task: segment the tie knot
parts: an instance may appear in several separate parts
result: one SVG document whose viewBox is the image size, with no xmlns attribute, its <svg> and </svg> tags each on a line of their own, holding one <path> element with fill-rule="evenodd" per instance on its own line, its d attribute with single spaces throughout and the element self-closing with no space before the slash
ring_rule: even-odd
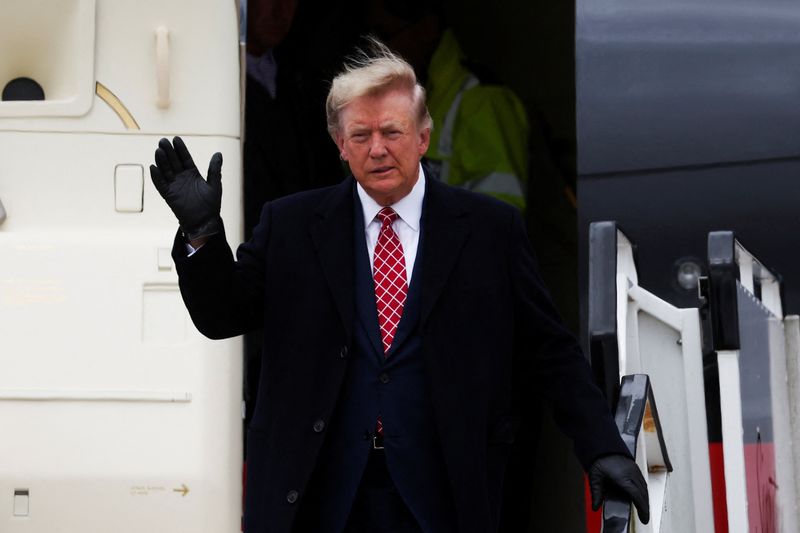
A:
<svg viewBox="0 0 800 533">
<path fill-rule="evenodd" d="M 377 218 L 381 221 L 383 227 L 389 226 L 396 220 L 400 217 L 391 207 L 385 207 L 377 214 Z"/>
</svg>

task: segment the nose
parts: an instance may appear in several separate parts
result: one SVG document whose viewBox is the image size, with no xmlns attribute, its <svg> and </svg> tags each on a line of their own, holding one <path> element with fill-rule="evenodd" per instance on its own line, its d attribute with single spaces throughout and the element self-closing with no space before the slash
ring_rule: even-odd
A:
<svg viewBox="0 0 800 533">
<path fill-rule="evenodd" d="M 387 151 L 383 137 L 377 132 L 371 136 L 370 145 L 369 156 L 373 158 L 380 158 L 386 155 Z"/>
</svg>

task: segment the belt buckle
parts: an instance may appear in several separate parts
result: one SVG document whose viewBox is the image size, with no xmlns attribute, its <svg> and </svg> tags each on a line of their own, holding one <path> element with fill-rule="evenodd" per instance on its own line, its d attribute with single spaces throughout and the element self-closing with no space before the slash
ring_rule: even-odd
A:
<svg viewBox="0 0 800 533">
<path fill-rule="evenodd" d="M 376 434 L 374 434 L 372 440 L 372 448 L 375 450 L 384 450 L 383 439 L 383 437 Z"/>
</svg>

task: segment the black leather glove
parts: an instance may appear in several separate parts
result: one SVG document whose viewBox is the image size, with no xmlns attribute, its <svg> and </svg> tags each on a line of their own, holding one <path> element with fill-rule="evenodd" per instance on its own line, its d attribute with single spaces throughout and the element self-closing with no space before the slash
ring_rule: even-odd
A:
<svg viewBox="0 0 800 533">
<path fill-rule="evenodd" d="M 637 464 L 629 457 L 617 454 L 606 456 L 596 460 L 590 467 L 588 474 L 593 510 L 597 510 L 605 499 L 611 496 L 618 497 L 632 501 L 637 510 L 641 523 L 649 523 L 649 497 L 646 483 Z"/>
<path fill-rule="evenodd" d="M 181 138 L 175 136 L 172 145 L 166 137 L 161 139 L 155 152 L 155 165 L 150 166 L 151 178 L 156 188 L 178 219 L 180 227 L 187 239 L 192 240 L 222 232 L 222 222 L 220 216 L 222 190 L 221 177 L 222 155 L 218 152 L 213 155 L 209 164 L 207 181 L 200 174 Z"/>
</svg>

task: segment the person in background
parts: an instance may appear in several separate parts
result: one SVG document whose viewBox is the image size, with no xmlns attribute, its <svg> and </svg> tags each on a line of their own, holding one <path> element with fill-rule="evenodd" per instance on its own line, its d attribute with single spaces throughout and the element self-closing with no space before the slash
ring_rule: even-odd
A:
<svg viewBox="0 0 800 533">
<path fill-rule="evenodd" d="M 346 176 L 335 148 L 331 145 L 324 124 L 324 103 L 329 79 L 355 37 L 347 37 L 348 27 L 342 25 L 334 31 L 321 20 L 323 14 L 333 10 L 338 2 L 330 2 L 328 7 L 312 0 L 250 0 L 248 4 L 247 25 L 247 75 L 243 156 L 246 237 L 250 236 L 252 228 L 257 224 L 263 203 L 293 193 L 340 182 Z M 313 52 L 307 44 L 310 39 L 323 39 L 329 43 L 325 52 Z"/>
<path fill-rule="evenodd" d="M 369 0 L 366 12 L 366 26 L 391 48 L 409 61 L 426 87 L 430 112 L 435 126 L 432 131 L 430 146 L 426 154 L 426 163 L 434 177 L 446 183 L 494 196 L 523 210 L 526 205 L 525 189 L 528 177 L 529 130 L 525 108 L 513 91 L 495 81 L 485 70 L 478 75 L 462 53 L 453 31 L 446 26 L 441 2 L 421 0 Z"/>
</svg>

